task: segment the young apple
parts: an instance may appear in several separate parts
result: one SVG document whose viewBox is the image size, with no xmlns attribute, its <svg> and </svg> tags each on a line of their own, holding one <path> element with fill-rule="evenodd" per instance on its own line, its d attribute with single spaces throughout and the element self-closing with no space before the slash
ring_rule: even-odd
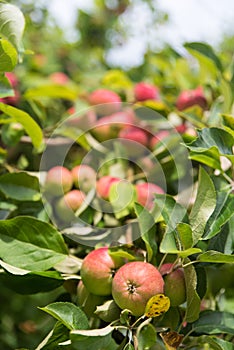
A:
<svg viewBox="0 0 234 350">
<path fill-rule="evenodd" d="M 73 180 L 71 172 L 66 168 L 62 166 L 56 166 L 52 168 L 51 168 L 47 173 L 45 181 L 45 192 L 51 195 L 58 196 L 62 195 L 67 192 L 72 188 L 73 184 Z"/>
<path fill-rule="evenodd" d="M 156 194 L 163 194 L 165 193 L 163 189 L 159 186 L 153 183 L 143 182 L 145 183 L 140 183 L 136 184 L 137 202 L 144 206 L 148 209 L 152 209 L 154 201 L 155 195 Z"/>
<path fill-rule="evenodd" d="M 117 258 L 113 259 L 108 252 L 108 247 L 101 247 L 90 252 L 84 259 L 82 264 L 80 273 L 82 281 L 89 292 L 98 295 L 104 296 L 111 295 L 112 287 L 112 283 L 113 277 L 116 271 L 124 262 L 122 258 Z"/>
<path fill-rule="evenodd" d="M 171 263 L 166 263 L 161 266 L 160 271 L 164 279 L 164 292 L 167 297 L 169 297 L 171 306 L 177 306 L 183 304 L 186 300 L 186 288 L 185 281 L 184 272 L 182 268 L 178 268 L 174 269 L 174 265 Z"/>
<path fill-rule="evenodd" d="M 85 199 L 85 195 L 82 191 L 78 190 L 72 190 L 67 193 L 62 197 L 60 198 L 56 204 L 55 209 L 57 216 L 63 220 L 64 221 L 70 221 L 74 219 L 74 212 L 75 212 L 80 208 L 83 203 Z"/>
<path fill-rule="evenodd" d="M 156 267 L 149 263 L 139 261 L 129 262 L 122 266 L 116 273 L 113 280 L 112 287 L 112 295 L 117 305 L 122 309 L 129 309 L 134 316 L 140 316 L 144 314 L 145 308 L 148 300 L 153 296 L 160 293 L 164 293 L 164 282 L 162 277 L 160 273 Z"/>
<path fill-rule="evenodd" d="M 109 200 L 110 188 L 113 184 L 118 182 L 122 180 L 120 178 L 107 175 L 108 176 L 104 176 L 99 179 L 96 184 L 96 191 L 99 197 L 100 197 L 105 200 Z"/>
<path fill-rule="evenodd" d="M 74 167 L 71 171 L 73 177 L 73 181 L 76 188 L 79 188 L 86 193 L 90 191 L 93 188 L 95 188 L 96 180 L 96 173 L 94 169 L 88 165 L 84 164 L 82 164 Z"/>
<path fill-rule="evenodd" d="M 191 90 L 185 90 L 180 93 L 178 97 L 176 102 L 176 106 L 178 109 L 179 110 L 183 110 L 190 107 L 194 105 L 199 105 L 202 109 L 206 109 L 207 107 L 207 100 L 204 94 L 203 90 L 201 86 L 200 86 L 195 89 Z"/>
</svg>

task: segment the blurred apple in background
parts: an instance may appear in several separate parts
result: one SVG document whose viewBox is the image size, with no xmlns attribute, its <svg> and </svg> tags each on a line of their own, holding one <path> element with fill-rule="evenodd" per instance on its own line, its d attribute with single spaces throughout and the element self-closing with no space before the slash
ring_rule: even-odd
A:
<svg viewBox="0 0 234 350">
<path fill-rule="evenodd" d="M 143 182 L 145 183 L 140 183 L 136 184 L 137 202 L 144 206 L 148 209 L 152 209 L 154 202 L 155 198 L 155 194 L 163 194 L 165 193 L 163 189 L 159 186 L 153 183 Z"/>
<path fill-rule="evenodd" d="M 57 196 L 63 195 L 63 194 L 67 192 L 72 188 L 73 184 L 73 178 L 71 172 L 66 168 L 62 166 L 56 166 L 52 168 L 47 172 L 47 173 L 45 181 L 45 192 L 52 195 Z"/>
<path fill-rule="evenodd" d="M 135 85 L 134 92 L 135 98 L 137 101 L 154 100 L 159 100 L 160 98 L 159 93 L 159 89 L 155 86 L 151 84 L 144 82 L 140 82 Z"/>
<path fill-rule="evenodd" d="M 96 173 L 94 169 L 88 165 L 84 164 L 82 164 L 74 167 L 71 171 L 73 177 L 73 181 L 76 188 L 79 188 L 86 193 L 90 191 L 93 188 L 95 188 L 96 180 Z"/>
<path fill-rule="evenodd" d="M 120 178 L 107 175 L 108 176 L 104 176 L 99 179 L 96 184 L 96 189 L 98 196 L 105 200 L 109 200 L 110 188 L 114 183 L 117 183 L 122 180 Z"/>
<path fill-rule="evenodd" d="M 179 95 L 176 102 L 176 106 L 178 109 L 179 110 L 183 110 L 190 107 L 194 105 L 199 105 L 202 109 L 206 109 L 207 107 L 207 100 L 204 94 L 203 88 L 200 86 L 195 89 L 187 90 L 182 91 Z"/>
<path fill-rule="evenodd" d="M 106 115 L 114 113 L 120 110 L 121 106 L 121 99 L 119 95 L 113 91 L 106 89 L 97 89 L 90 93 L 88 97 L 88 101 L 90 105 L 95 106 L 95 111 L 96 111 L 98 115 Z"/>
</svg>

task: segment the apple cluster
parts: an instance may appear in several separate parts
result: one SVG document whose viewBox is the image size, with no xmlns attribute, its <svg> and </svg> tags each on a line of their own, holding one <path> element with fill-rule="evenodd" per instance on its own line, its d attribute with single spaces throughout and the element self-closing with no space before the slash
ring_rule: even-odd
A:
<svg viewBox="0 0 234 350">
<path fill-rule="evenodd" d="M 143 316 L 147 303 L 150 298 L 158 294 L 165 294 L 170 300 L 170 306 L 178 306 L 182 304 L 186 301 L 186 289 L 183 268 L 177 268 L 171 263 L 163 264 L 160 269 L 150 263 L 142 261 L 129 261 L 119 256 L 111 255 L 108 247 L 102 247 L 93 250 L 87 254 L 83 261 L 80 272 L 81 279 L 77 288 L 78 303 L 89 315 L 93 313 L 98 305 L 102 305 L 103 303 L 108 301 L 112 307 L 106 311 L 105 318 L 110 322 L 118 318 L 121 311 L 125 309 L 129 310 L 133 316 Z"/>
<path fill-rule="evenodd" d="M 110 193 L 113 186 L 117 185 L 116 190 L 118 193 L 118 184 L 125 182 L 129 184 L 132 188 L 134 193 L 134 201 L 139 203 L 143 206 L 150 210 L 154 204 L 154 199 L 156 194 L 164 194 L 164 190 L 159 186 L 150 182 L 139 182 L 132 184 L 128 181 L 116 176 L 106 175 L 100 177 L 93 168 L 85 164 L 80 164 L 70 170 L 63 166 L 57 166 L 53 167 L 47 172 L 44 189 L 45 196 L 50 199 L 52 198 L 53 206 L 55 214 L 62 222 L 70 222 L 75 218 L 74 214 L 82 205 L 85 201 L 87 194 L 91 190 L 95 189 L 96 196 L 99 200 L 110 201 Z"/>
</svg>

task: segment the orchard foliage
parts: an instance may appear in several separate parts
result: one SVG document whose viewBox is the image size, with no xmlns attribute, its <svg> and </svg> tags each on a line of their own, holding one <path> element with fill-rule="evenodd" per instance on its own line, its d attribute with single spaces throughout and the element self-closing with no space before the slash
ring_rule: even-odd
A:
<svg viewBox="0 0 234 350">
<path fill-rule="evenodd" d="M 0 274 L 2 303 L 0 337 L 5 350 L 15 348 L 115 350 L 143 349 L 232 349 L 234 337 L 234 206 L 233 185 L 234 148 L 233 95 L 234 68 L 224 52 L 220 54 L 207 44 L 196 42 L 184 44 L 185 56 L 168 47 L 158 53 L 148 52 L 143 67 L 123 71 L 102 62 L 96 72 L 85 69 L 85 49 L 84 45 L 82 70 L 75 61 L 76 48 L 69 44 L 61 46 L 60 57 L 52 66 L 48 64 L 52 53 L 37 52 L 37 48 L 24 47 L 22 37 L 28 44 L 35 33 L 24 34 L 25 18 L 19 8 L 8 3 L 0 2 L 0 107 L 1 137 L 0 160 Z M 154 286 L 156 278 L 150 278 L 146 271 L 140 282 L 141 272 L 133 269 L 127 297 L 122 293 L 129 266 L 149 266 L 160 279 L 160 288 Z M 134 296 L 138 288 L 144 301 L 136 298 L 136 306 L 126 298 Z M 117 10 L 124 13 L 129 1 L 121 1 Z M 100 26 L 97 45 L 103 46 L 103 30 Z M 103 250 L 105 255 L 97 256 Z"/>
</svg>

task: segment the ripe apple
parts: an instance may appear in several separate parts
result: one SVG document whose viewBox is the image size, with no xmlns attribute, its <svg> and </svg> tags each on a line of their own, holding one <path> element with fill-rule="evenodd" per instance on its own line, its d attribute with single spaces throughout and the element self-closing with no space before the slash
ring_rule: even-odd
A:
<svg viewBox="0 0 234 350">
<path fill-rule="evenodd" d="M 55 208 L 56 213 L 58 217 L 62 219 L 64 221 L 70 221 L 74 219 L 74 212 L 78 210 L 83 203 L 85 199 L 85 195 L 82 191 L 76 190 L 72 190 L 67 193 L 57 201 Z"/>
<path fill-rule="evenodd" d="M 73 181 L 76 188 L 79 188 L 86 193 L 90 191 L 91 189 L 95 187 L 96 181 L 96 173 L 93 168 L 92 169 L 89 165 L 83 164 L 82 164 L 74 167 L 71 171 L 73 177 Z"/>
<path fill-rule="evenodd" d="M 113 184 L 118 182 L 122 180 L 120 178 L 107 175 L 102 177 L 98 180 L 96 185 L 96 189 L 98 196 L 105 200 L 109 200 L 110 188 Z"/>
<path fill-rule="evenodd" d="M 185 90 L 180 93 L 178 97 L 176 102 L 176 106 L 178 109 L 179 110 L 183 110 L 190 107 L 194 105 L 199 105 L 202 109 L 206 109 L 207 107 L 207 100 L 204 94 L 203 90 L 201 86 L 200 86 L 195 89 L 191 90 Z"/>
<path fill-rule="evenodd" d="M 101 142 L 114 138 L 118 136 L 119 131 L 136 123 L 136 117 L 133 111 L 129 109 L 125 109 L 127 110 L 117 112 L 107 116 L 105 116 L 99 119 L 95 124 L 93 130 L 92 128 L 92 133 L 95 137 L 95 138 Z"/>
<path fill-rule="evenodd" d="M 153 183 L 143 182 L 145 183 L 140 183 L 136 184 L 137 202 L 144 206 L 148 209 L 152 209 L 155 197 L 155 194 L 163 194 L 165 193 L 163 189 L 159 186 Z"/>
<path fill-rule="evenodd" d="M 95 109 L 98 115 L 106 115 L 117 112 L 121 107 L 121 99 L 119 95 L 113 91 L 106 89 L 98 89 L 94 91 L 88 96 L 88 100 L 90 104 L 90 105 L 95 106 Z"/>
<path fill-rule="evenodd" d="M 160 293 L 164 293 L 164 282 L 162 277 L 160 273 L 156 267 L 149 263 L 144 262 L 140 261 L 136 261 L 127 263 L 121 267 L 116 273 L 113 280 L 112 287 L 112 294 L 115 301 L 118 306 L 122 309 L 129 309 L 134 316 L 140 316 L 144 314 L 145 308 L 148 300 L 153 296 Z"/>
<path fill-rule="evenodd" d="M 159 98 L 159 91 L 157 87 L 151 84 L 144 82 L 140 82 L 135 85 L 134 92 L 135 98 L 137 101 L 154 100 L 158 100 Z"/>
<path fill-rule="evenodd" d="M 80 307 L 81 307 L 88 317 L 92 316 L 97 306 L 101 305 L 106 301 L 106 297 L 105 296 L 95 295 L 89 292 L 87 288 L 85 286 L 82 280 L 80 280 L 77 287 L 77 302 Z"/>
<path fill-rule="evenodd" d="M 154 150 L 155 146 L 161 142 L 162 142 L 164 138 L 168 137 L 170 135 L 170 131 L 168 130 L 161 130 L 157 133 L 151 138 L 150 143 L 150 149 Z"/>
<path fill-rule="evenodd" d="M 50 73 L 49 79 L 54 83 L 60 85 L 65 85 L 69 82 L 69 78 L 65 73 L 61 72 L 55 72 L 51 74 Z"/>
<path fill-rule="evenodd" d="M 166 263 L 161 266 L 160 271 L 164 279 L 164 292 L 167 297 L 169 297 L 171 306 L 177 306 L 183 304 L 186 300 L 186 288 L 185 281 L 184 272 L 182 268 L 178 268 L 174 269 L 174 265 L 171 263 Z"/>
<path fill-rule="evenodd" d="M 112 285 L 112 281 L 116 270 L 124 263 L 122 258 L 117 258 L 113 259 L 108 252 L 108 247 L 101 247 L 90 252 L 84 259 L 82 264 L 80 273 L 83 283 L 90 293 L 103 296 L 111 295 Z"/>
<path fill-rule="evenodd" d="M 72 188 L 73 184 L 73 178 L 71 172 L 66 168 L 62 166 L 55 166 L 48 171 L 45 182 L 45 189 L 46 193 L 56 196 L 58 196 L 62 195 L 67 192 Z"/>
</svg>

